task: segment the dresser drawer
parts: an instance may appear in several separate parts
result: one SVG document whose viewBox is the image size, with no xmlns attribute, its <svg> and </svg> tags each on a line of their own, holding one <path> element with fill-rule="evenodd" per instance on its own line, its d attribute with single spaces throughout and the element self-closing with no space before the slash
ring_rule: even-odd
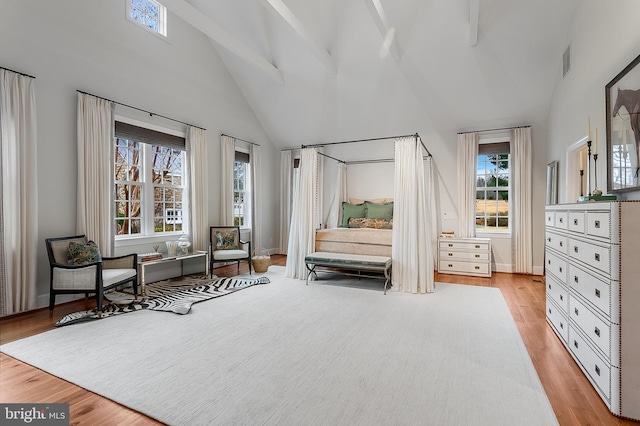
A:
<svg viewBox="0 0 640 426">
<path fill-rule="evenodd" d="M 565 230 L 569 227 L 567 226 L 568 220 L 568 212 L 564 211 L 558 211 L 556 212 L 555 213 L 555 227 L 561 229 L 565 229 Z"/>
<path fill-rule="evenodd" d="M 569 266 L 569 286 L 577 293 L 595 306 L 609 319 L 611 319 L 610 288 L 609 284 L 602 281 L 578 267 L 571 264 Z"/>
<path fill-rule="evenodd" d="M 590 347 L 582 337 L 575 330 L 572 325 L 570 326 L 569 335 L 569 347 L 571 351 L 578 360 L 594 386 L 607 401 L 611 401 L 610 377 L 611 371 L 610 366 L 597 355 L 594 349 Z"/>
<path fill-rule="evenodd" d="M 555 212 L 551 211 L 546 211 L 545 214 L 545 226 L 551 227 L 555 227 Z"/>
<path fill-rule="evenodd" d="M 568 217 L 568 230 L 575 232 L 584 233 L 585 231 L 585 212 L 569 212 Z"/>
<path fill-rule="evenodd" d="M 561 338 L 565 344 L 568 344 L 569 332 L 569 327 L 567 318 L 560 308 L 559 308 L 553 303 L 549 297 L 547 297 L 546 302 L 546 315 L 548 320 L 552 325 L 556 332 Z"/>
<path fill-rule="evenodd" d="M 558 282 L 552 275 L 548 275 L 546 279 L 546 291 L 547 297 L 551 298 L 559 307 L 563 309 L 565 313 L 568 312 L 569 306 L 569 296 L 567 288 L 563 285 Z"/>
<path fill-rule="evenodd" d="M 586 227 L 586 232 L 588 235 L 600 237 L 608 239 L 610 238 L 610 212 L 587 212 Z"/>
<path fill-rule="evenodd" d="M 571 319 L 582 331 L 603 353 L 609 362 L 611 361 L 611 329 L 610 325 L 599 318 L 582 303 L 570 294 L 569 299 L 569 315 Z"/>
<path fill-rule="evenodd" d="M 610 246 L 601 246 L 575 239 L 569 238 L 569 255 L 570 257 L 593 267 L 603 272 L 608 275 L 610 272 Z"/>
<path fill-rule="evenodd" d="M 448 272 L 472 274 L 478 274 L 489 275 L 489 263 L 487 262 L 482 263 L 474 262 L 454 261 L 450 261 L 445 259 L 441 259 L 439 263 L 439 272 Z"/>
<path fill-rule="evenodd" d="M 562 283 L 566 285 L 567 283 L 567 265 L 566 261 L 548 250 L 546 252 L 546 272 L 551 274 L 555 277 Z"/>
<path fill-rule="evenodd" d="M 489 251 L 490 247 L 490 242 L 479 242 L 445 241 L 439 241 L 439 248 L 447 250 L 461 250 Z"/>
<path fill-rule="evenodd" d="M 462 251 L 456 251 L 440 250 L 440 259 L 443 260 L 452 259 L 450 260 L 463 259 L 468 260 L 489 261 L 489 252 L 476 252 L 470 251 L 466 252 Z"/>
<path fill-rule="evenodd" d="M 567 237 L 551 232 L 546 232 L 546 243 L 547 247 L 552 248 L 564 254 L 567 254 L 568 241 Z"/>
</svg>

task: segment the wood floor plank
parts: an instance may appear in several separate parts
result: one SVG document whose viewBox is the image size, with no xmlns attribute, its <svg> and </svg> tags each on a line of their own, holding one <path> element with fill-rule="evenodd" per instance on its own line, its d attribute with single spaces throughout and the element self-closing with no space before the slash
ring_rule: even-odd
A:
<svg viewBox="0 0 640 426">
<path fill-rule="evenodd" d="M 436 273 L 436 281 L 498 288 L 502 292 L 559 422 L 563 426 L 603 425 L 607 426 L 634 425 L 640 424 L 613 416 L 606 407 L 566 349 L 547 323 L 545 313 L 545 287 L 541 277 L 515 274 L 494 273 L 491 278 L 469 277 Z M 4 354 L 0 354 L 0 402 L 57 402 L 70 404 L 71 425 L 156 425 L 161 423 L 133 410 L 30 366 Z M 53 329 L 55 321 L 68 313 L 93 308 L 94 299 L 82 300 L 56 305 L 54 317 L 50 317 L 48 309 L 44 309 L 0 319 L 0 343 L 5 343 Z M 236 264 L 215 269 L 218 276 L 233 276 L 238 273 Z M 272 257 L 272 264 L 285 265 L 287 257 L 276 255 Z M 241 275 L 248 272 L 247 265 L 243 263 L 240 269 Z"/>
</svg>

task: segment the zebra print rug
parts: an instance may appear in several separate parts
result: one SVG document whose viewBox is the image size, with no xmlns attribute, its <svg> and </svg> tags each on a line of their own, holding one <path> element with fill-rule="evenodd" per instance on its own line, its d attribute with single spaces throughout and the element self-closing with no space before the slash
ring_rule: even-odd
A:
<svg viewBox="0 0 640 426">
<path fill-rule="evenodd" d="M 68 314 L 53 324 L 57 327 L 87 321 L 96 320 L 144 309 L 172 312 L 183 315 L 190 311 L 192 304 L 202 301 L 223 296 L 254 285 L 270 283 L 268 277 L 261 277 L 253 279 L 241 278 L 217 278 L 213 280 L 200 276 L 186 276 L 175 279 L 156 282 L 145 286 L 147 296 L 135 300 L 133 294 L 122 291 L 107 292 L 104 297 L 112 303 L 104 306 L 101 313 L 95 309 Z"/>
</svg>

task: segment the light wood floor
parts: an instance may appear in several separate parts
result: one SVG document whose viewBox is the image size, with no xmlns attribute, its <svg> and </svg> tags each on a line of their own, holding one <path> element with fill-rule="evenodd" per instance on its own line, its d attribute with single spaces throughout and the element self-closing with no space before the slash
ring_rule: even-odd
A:
<svg viewBox="0 0 640 426">
<path fill-rule="evenodd" d="M 436 274 L 436 281 L 472 285 L 495 287 L 500 289 L 509 307 L 557 417 L 560 425 L 639 425 L 634 422 L 618 418 L 610 414 L 606 407 L 545 320 L 545 290 L 542 278 L 514 274 L 494 273 L 492 278 L 481 278 Z M 147 425 L 160 423 L 146 416 L 23 363 L 4 354 L 0 354 L 0 402 L 70 403 L 71 425 Z M 0 319 L 0 343 L 5 343 L 53 329 L 53 323 L 64 314 L 92 308 L 94 301 L 81 300 L 57 306 L 53 318 L 49 317 L 48 309 L 45 309 Z M 238 272 L 234 265 L 215 269 L 218 276 L 233 276 Z M 273 264 L 285 265 L 286 256 L 272 256 Z M 245 263 L 240 270 L 241 274 L 249 272 Z"/>
</svg>

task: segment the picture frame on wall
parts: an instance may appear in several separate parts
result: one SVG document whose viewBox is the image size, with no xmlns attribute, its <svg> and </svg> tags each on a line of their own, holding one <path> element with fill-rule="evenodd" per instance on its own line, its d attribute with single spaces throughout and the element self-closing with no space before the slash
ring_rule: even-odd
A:
<svg viewBox="0 0 640 426">
<path fill-rule="evenodd" d="M 638 56 L 613 79 L 605 86 L 607 157 L 607 189 L 610 193 L 640 190 L 640 56 Z"/>
</svg>

